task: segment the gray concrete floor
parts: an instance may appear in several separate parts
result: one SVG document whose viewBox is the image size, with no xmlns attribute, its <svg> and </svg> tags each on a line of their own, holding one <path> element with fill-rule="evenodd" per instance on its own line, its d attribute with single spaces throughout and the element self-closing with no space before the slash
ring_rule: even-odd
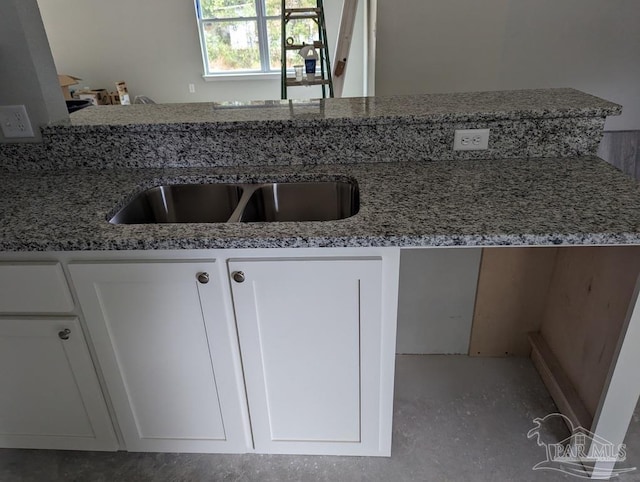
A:
<svg viewBox="0 0 640 482">
<path fill-rule="evenodd" d="M 526 437 L 534 419 L 555 411 L 555 407 L 529 360 L 520 358 L 473 358 L 461 356 L 398 356 L 397 361 L 392 458 L 242 455 L 115 453 L 0 449 L 0 482 L 29 481 L 296 481 L 536 481 L 581 480 L 563 473 L 531 470 L 535 464 L 545 460 L 545 449 Z M 627 438 L 628 466 L 640 466 L 640 415 L 636 412 Z M 640 481 L 640 470 L 622 475 L 617 481 Z M 553 434 L 560 439 L 566 434 L 563 427 Z"/>
</svg>

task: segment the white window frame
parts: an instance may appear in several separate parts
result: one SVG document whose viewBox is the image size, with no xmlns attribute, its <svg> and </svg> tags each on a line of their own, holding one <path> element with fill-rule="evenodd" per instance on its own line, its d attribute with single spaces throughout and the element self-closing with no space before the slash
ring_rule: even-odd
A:
<svg viewBox="0 0 640 482">
<path fill-rule="evenodd" d="M 210 18 L 203 18 L 200 4 L 201 0 L 194 0 L 199 33 L 204 72 L 203 77 L 207 80 L 232 80 L 240 78 L 269 79 L 279 77 L 280 73 L 280 68 L 271 69 L 269 59 L 269 43 L 267 28 L 267 20 L 279 20 L 281 15 L 269 16 L 266 15 L 266 8 L 264 0 L 253 0 L 256 7 L 256 16 L 246 17 Z M 255 21 L 257 25 L 258 35 L 258 41 L 261 69 L 257 70 L 210 71 L 209 66 L 204 27 L 205 23 L 229 22 L 230 21 Z"/>
</svg>

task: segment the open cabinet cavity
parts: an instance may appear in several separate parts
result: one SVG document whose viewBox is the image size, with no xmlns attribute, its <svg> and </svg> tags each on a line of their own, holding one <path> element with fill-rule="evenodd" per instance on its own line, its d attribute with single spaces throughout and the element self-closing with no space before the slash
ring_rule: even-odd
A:
<svg viewBox="0 0 640 482">
<path fill-rule="evenodd" d="M 640 393 L 638 376 L 640 336 L 634 311 L 637 298 L 637 280 L 640 273 L 640 247 L 633 246 L 565 247 L 516 247 L 403 249 L 401 253 L 397 350 L 398 354 L 447 355 L 468 355 L 472 357 L 529 357 L 570 430 L 569 442 L 578 450 L 573 437 L 577 434 L 584 435 L 586 460 L 577 463 L 576 469 L 584 470 L 594 478 L 608 478 L 614 469 L 616 456 L 623 441 Z M 622 470 L 628 465 L 621 462 L 615 470 Z"/>
<path fill-rule="evenodd" d="M 566 416 L 572 435 L 579 434 L 584 436 L 579 443 L 586 443 L 582 450 L 573 439 L 574 449 L 587 455 L 583 463 L 586 471 L 594 478 L 608 478 L 614 468 L 617 451 L 623 441 L 640 392 L 637 370 L 640 358 L 637 348 L 639 341 L 638 313 L 634 312 L 638 293 L 637 281 L 640 270 L 640 247 L 493 248 L 484 248 L 480 265 L 469 349 L 470 356 L 530 356 L 559 411 Z"/>
</svg>

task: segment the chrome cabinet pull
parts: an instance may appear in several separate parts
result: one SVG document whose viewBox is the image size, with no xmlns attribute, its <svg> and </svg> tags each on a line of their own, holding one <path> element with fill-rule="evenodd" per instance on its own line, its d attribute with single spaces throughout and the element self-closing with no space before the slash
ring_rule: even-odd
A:
<svg viewBox="0 0 640 482">
<path fill-rule="evenodd" d="M 197 277 L 198 281 L 202 284 L 206 284 L 209 282 L 210 278 L 209 274 L 205 272 L 202 272 L 197 275 Z"/>
<path fill-rule="evenodd" d="M 241 271 L 237 271 L 232 273 L 232 277 L 237 283 L 241 283 L 245 281 L 245 276 L 243 272 Z"/>
<path fill-rule="evenodd" d="M 58 333 L 58 337 L 62 340 L 68 340 L 70 336 L 71 330 L 67 328 L 63 330 Z"/>
</svg>

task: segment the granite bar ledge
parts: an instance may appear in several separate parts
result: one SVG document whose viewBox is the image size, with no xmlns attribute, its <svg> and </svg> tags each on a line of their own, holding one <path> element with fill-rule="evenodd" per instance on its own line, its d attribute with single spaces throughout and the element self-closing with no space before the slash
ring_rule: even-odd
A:
<svg viewBox="0 0 640 482">
<path fill-rule="evenodd" d="M 102 106 L 83 109 L 73 115 L 69 123 L 48 126 L 43 130 L 43 134 L 102 132 L 161 132 L 202 128 L 213 129 L 255 129 L 278 127 L 308 127 L 315 128 L 333 126 L 423 123 L 480 122 L 491 120 L 546 119 L 573 117 L 602 117 L 621 114 L 621 106 L 574 89 L 560 88 L 505 91 L 414 95 L 409 96 L 321 99 L 313 101 L 266 101 L 225 103 L 163 104 L 143 104 L 127 106 Z"/>
<path fill-rule="evenodd" d="M 269 101 L 246 106 L 221 106 L 210 103 L 89 107 L 73 114 L 69 123 L 44 127 L 42 144 L 0 144 L 0 168 L 15 170 L 41 170 L 82 168 L 95 169 L 339 164 L 438 161 L 474 159 L 568 158 L 595 155 L 601 137 L 606 116 L 620 114 L 621 106 L 573 89 L 538 89 L 532 90 L 442 94 L 364 98 L 329 99 L 305 102 Z M 485 151 L 452 151 L 455 129 L 491 128 L 489 149 Z"/>
</svg>

